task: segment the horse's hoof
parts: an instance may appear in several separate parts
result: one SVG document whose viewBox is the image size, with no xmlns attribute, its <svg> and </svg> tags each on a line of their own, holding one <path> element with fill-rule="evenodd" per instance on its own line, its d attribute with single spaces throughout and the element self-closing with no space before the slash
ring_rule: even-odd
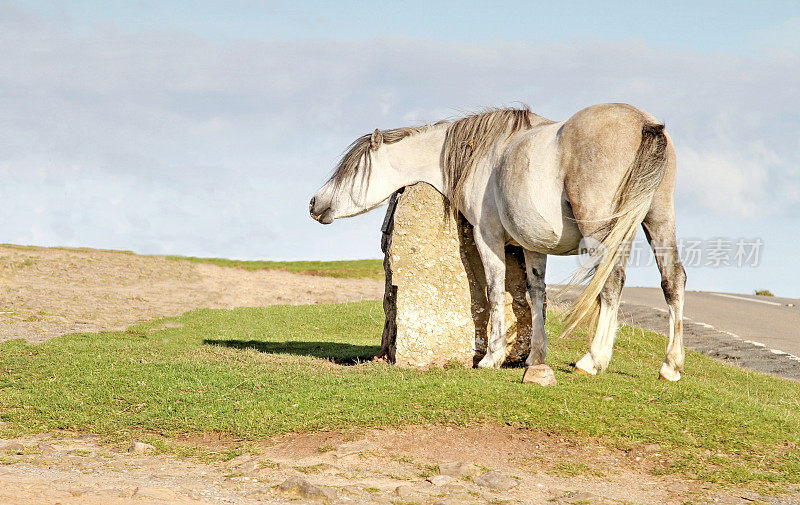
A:
<svg viewBox="0 0 800 505">
<path fill-rule="evenodd" d="M 594 362 L 590 354 L 587 354 L 582 358 L 575 364 L 574 371 L 576 374 L 587 375 L 597 375 L 597 370 L 594 364 Z"/>
<path fill-rule="evenodd" d="M 501 352 L 497 352 L 493 353 L 487 352 L 478 364 L 478 368 L 495 369 L 499 369 L 503 363 L 505 356 L 505 352 L 504 350 Z"/>
<path fill-rule="evenodd" d="M 490 360 L 482 359 L 477 365 L 479 368 L 490 369 L 500 368 L 500 364 L 496 363 L 492 360 Z"/>
<path fill-rule="evenodd" d="M 556 385 L 557 383 L 553 370 L 545 364 L 539 364 L 537 365 L 528 366 L 525 371 L 522 379 L 522 383 L 531 383 L 546 386 Z"/>
<path fill-rule="evenodd" d="M 665 363 L 661 367 L 659 374 L 659 380 L 671 382 L 676 382 L 680 380 L 681 376 L 680 371 L 674 370 Z"/>
</svg>

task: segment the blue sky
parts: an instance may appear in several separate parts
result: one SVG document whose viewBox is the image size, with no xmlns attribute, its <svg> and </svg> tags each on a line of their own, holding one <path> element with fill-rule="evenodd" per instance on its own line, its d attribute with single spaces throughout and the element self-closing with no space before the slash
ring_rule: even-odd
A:
<svg viewBox="0 0 800 505">
<path fill-rule="evenodd" d="M 332 2 L 322 1 L 294 2 L 222 1 L 77 1 L 67 2 L 24 2 L 20 3 L 41 14 L 69 19 L 75 26 L 91 30 L 102 24 L 113 23 L 134 30 L 179 30 L 215 38 L 261 38 L 308 39 L 327 38 L 361 40 L 390 36 L 457 42 L 479 42 L 508 41 L 531 43 L 569 42 L 582 39 L 641 41 L 656 47 L 755 54 L 787 19 L 800 14 L 797 3 L 792 1 L 755 2 L 741 1 L 713 2 L 675 1 L 657 6 L 648 6 L 639 1 L 569 2 L 442 2 L 420 1 L 388 2 Z"/>
<path fill-rule="evenodd" d="M 679 234 L 685 238 L 761 238 L 764 243 L 758 268 L 689 268 L 689 288 L 746 292 L 763 287 L 783 295 L 800 297 L 795 245 L 800 222 L 800 9 L 791 2 L 670 2 L 652 7 L 641 2 L 503 2 L 391 2 L 387 3 L 148 1 L 0 2 L 0 175 L 5 176 L 0 242 L 121 248 L 140 252 L 254 258 L 295 259 L 378 257 L 380 211 L 322 228 L 307 217 L 307 202 L 351 139 L 367 131 L 442 119 L 482 106 L 527 102 L 539 114 L 561 120 L 588 104 L 611 101 L 633 102 L 666 122 L 678 148 L 679 176 L 677 195 Z M 658 285 L 657 271 L 652 267 L 629 268 L 629 285 Z M 550 282 L 559 281 L 574 267 L 574 260 L 554 257 L 547 272 Z"/>
</svg>

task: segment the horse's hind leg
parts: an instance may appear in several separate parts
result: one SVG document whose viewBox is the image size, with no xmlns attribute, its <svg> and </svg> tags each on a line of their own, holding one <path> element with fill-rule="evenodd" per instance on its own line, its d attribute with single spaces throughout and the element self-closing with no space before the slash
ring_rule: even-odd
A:
<svg viewBox="0 0 800 505">
<path fill-rule="evenodd" d="M 665 212 L 660 212 L 658 208 L 653 208 L 643 223 L 646 236 L 654 252 L 656 260 L 662 279 L 661 285 L 669 311 L 668 341 L 665 360 L 660 369 L 660 379 L 674 381 L 680 380 L 680 372 L 683 368 L 685 353 L 683 344 L 682 327 L 683 310 L 686 275 L 678 254 L 675 232 L 674 214 L 670 205 Z"/>
<path fill-rule="evenodd" d="M 524 254 L 526 267 L 529 301 L 532 313 L 530 352 L 526 362 L 528 366 L 540 364 L 544 364 L 547 350 L 548 340 L 545 328 L 545 320 L 546 298 L 545 274 L 547 255 L 526 250 Z"/>
<path fill-rule="evenodd" d="M 505 310 L 506 300 L 505 277 L 506 266 L 505 261 L 505 244 L 502 237 L 486 229 L 476 226 L 474 230 L 474 240 L 484 268 L 487 286 L 487 295 L 490 307 L 490 331 L 488 336 L 487 349 L 486 353 L 477 365 L 483 368 L 498 368 L 505 362 L 507 345 L 505 323 Z"/>
<path fill-rule="evenodd" d="M 575 364 L 576 372 L 594 375 L 605 370 L 609 364 L 612 354 L 618 326 L 618 311 L 621 294 L 625 279 L 625 264 L 619 261 L 604 285 L 600 295 L 600 310 L 594 337 L 589 351 Z"/>
</svg>

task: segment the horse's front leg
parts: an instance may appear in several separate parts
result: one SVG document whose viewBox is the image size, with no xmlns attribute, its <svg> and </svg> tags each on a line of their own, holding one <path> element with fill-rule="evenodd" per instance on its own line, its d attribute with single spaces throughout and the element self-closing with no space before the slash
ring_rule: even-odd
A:
<svg viewBox="0 0 800 505">
<path fill-rule="evenodd" d="M 501 232 L 474 227 L 474 234 L 475 241 L 485 272 L 487 288 L 487 293 L 490 309 L 490 331 L 488 337 L 487 350 L 485 355 L 477 366 L 484 368 L 498 368 L 505 362 L 507 342 L 506 338 L 505 317 L 506 296 L 505 281 L 505 244 Z"/>
</svg>

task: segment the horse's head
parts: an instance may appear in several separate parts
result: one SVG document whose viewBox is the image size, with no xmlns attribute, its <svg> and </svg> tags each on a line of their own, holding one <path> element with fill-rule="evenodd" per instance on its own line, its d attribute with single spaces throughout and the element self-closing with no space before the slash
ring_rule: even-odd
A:
<svg viewBox="0 0 800 505">
<path fill-rule="evenodd" d="M 330 224 L 334 219 L 354 216 L 368 211 L 380 205 L 398 188 L 397 174 L 391 165 L 386 151 L 383 132 L 377 129 L 373 133 L 362 136 L 354 141 L 330 178 L 319 190 L 310 201 L 309 208 L 311 217 L 323 224 Z"/>
</svg>

